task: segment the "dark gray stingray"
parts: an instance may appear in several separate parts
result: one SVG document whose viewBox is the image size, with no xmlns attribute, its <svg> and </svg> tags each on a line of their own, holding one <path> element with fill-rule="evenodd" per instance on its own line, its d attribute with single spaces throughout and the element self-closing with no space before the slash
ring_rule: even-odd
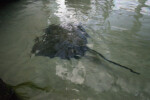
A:
<svg viewBox="0 0 150 100">
<path fill-rule="evenodd" d="M 69 24 L 65 26 L 57 25 L 51 25 L 47 28 L 45 30 L 45 34 L 40 37 L 38 37 L 35 39 L 35 43 L 33 47 L 31 52 L 37 56 L 46 56 L 52 58 L 56 57 L 60 57 L 62 59 L 66 59 L 70 60 L 72 58 L 78 59 L 83 56 L 84 56 L 87 51 L 97 54 L 103 58 L 105 60 L 109 62 L 124 68 L 129 70 L 134 73 L 138 74 L 140 73 L 136 72 L 129 68 L 114 62 L 107 59 L 100 53 L 99 53 L 96 51 L 91 49 L 86 46 L 87 42 L 87 39 L 89 36 L 86 32 L 82 25 L 73 25 Z"/>
<path fill-rule="evenodd" d="M 87 41 L 87 37 L 89 37 L 88 35 L 82 27 L 83 26 L 75 26 L 69 25 L 65 27 L 64 27 L 57 25 L 50 25 L 49 27 L 45 29 L 45 34 L 42 36 L 35 39 L 35 45 L 33 46 L 32 53 L 35 53 L 35 55 L 42 56 L 47 56 L 51 58 L 55 57 L 59 57 L 63 59 L 78 58 L 80 58 L 80 56 L 84 56 L 85 52 L 89 49 L 86 47 Z"/>
</svg>

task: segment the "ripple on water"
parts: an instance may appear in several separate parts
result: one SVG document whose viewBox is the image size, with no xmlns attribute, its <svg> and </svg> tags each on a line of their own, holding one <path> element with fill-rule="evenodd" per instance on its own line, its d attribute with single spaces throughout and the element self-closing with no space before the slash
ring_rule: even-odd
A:
<svg viewBox="0 0 150 100">
<path fill-rule="evenodd" d="M 16 90 L 18 94 L 25 96 L 29 98 L 22 98 L 29 100 L 47 100 L 51 99 L 58 100 L 118 100 L 125 100 L 150 100 L 150 80 L 149 76 L 150 56 L 150 33 L 150 20 L 150 8 L 149 10 L 150 0 L 23 0 L 20 3 L 11 5 L 3 11 L 0 11 L 0 76 L 8 83 L 14 85 L 25 82 L 30 82 L 35 84 L 35 86 L 22 86 L 17 88 Z M 85 57 L 78 60 L 72 59 L 69 61 L 56 58 L 52 59 L 45 57 L 41 57 L 35 56 L 30 58 L 30 54 L 35 38 L 44 34 L 43 31 L 49 24 L 60 24 L 64 25 L 69 22 L 73 23 L 77 23 L 81 22 L 86 31 L 91 37 L 88 41 L 88 47 L 89 47 L 105 55 L 109 59 L 128 66 L 141 73 L 141 75 L 137 76 L 123 69 L 108 63 L 96 55 L 91 54 L 87 52 Z M 42 90 L 35 88 L 36 86 L 47 88 Z"/>
</svg>

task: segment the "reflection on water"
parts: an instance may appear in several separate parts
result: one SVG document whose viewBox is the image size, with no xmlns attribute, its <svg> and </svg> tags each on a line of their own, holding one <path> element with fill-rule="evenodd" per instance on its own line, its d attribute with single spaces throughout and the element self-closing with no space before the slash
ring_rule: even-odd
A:
<svg viewBox="0 0 150 100">
<path fill-rule="evenodd" d="M 122 1 L 118 0 L 114 0 L 114 5 L 115 3 L 114 10 L 120 10 L 121 9 L 134 12 L 137 7 L 138 6 L 142 6 L 142 8 L 140 9 L 142 9 L 140 13 L 148 15 L 150 14 L 150 10 L 149 6 L 150 4 L 150 0 L 120 0 Z"/>
<path fill-rule="evenodd" d="M 59 100 L 113 100 L 120 100 L 123 98 L 126 100 L 150 100 L 150 80 L 149 75 L 150 71 L 149 68 L 150 64 L 149 60 L 150 40 L 150 0 L 36 0 L 25 0 L 27 1 L 22 1 L 16 4 L 12 4 L 8 7 L 0 11 L 0 77 L 6 82 L 14 86 L 17 93 L 23 98 L 27 100 L 46 100 L 50 99 Z M 93 49 L 101 53 L 109 59 L 131 68 L 142 74 L 140 75 L 135 75 L 121 68 L 106 62 L 97 55 L 94 55 L 87 52 L 85 57 L 81 59 L 71 59 L 70 61 L 57 58 L 40 57 L 36 56 L 30 58 L 30 53 L 34 44 L 34 38 L 44 35 L 43 29 L 45 29 L 48 25 L 55 24 L 67 25 L 69 23 L 76 24 L 81 23 L 91 38 L 88 39 L 88 46 Z M 16 84 L 23 84 L 22 86 Z M 33 83 L 31 84 L 25 84 L 26 83 Z"/>
<path fill-rule="evenodd" d="M 134 11 L 135 8 L 137 8 L 135 7 L 139 5 L 139 2 L 136 0 L 114 0 L 114 4 L 115 4 L 114 10 L 118 10 L 122 9 L 130 11 Z"/>
<path fill-rule="evenodd" d="M 57 75 L 63 79 L 65 79 L 69 80 L 74 83 L 79 84 L 83 84 L 85 80 L 86 71 L 85 70 L 85 66 L 83 66 L 82 62 L 80 62 L 75 66 L 70 66 L 73 67 L 72 70 L 70 70 L 59 64 L 56 66 L 56 75 Z"/>
</svg>

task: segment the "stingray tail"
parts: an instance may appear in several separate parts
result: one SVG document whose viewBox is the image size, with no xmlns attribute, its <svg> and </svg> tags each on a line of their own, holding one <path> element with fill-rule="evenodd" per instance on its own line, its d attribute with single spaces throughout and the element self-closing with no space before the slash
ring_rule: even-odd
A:
<svg viewBox="0 0 150 100">
<path fill-rule="evenodd" d="M 96 51 L 89 48 L 88 49 L 89 51 L 97 54 L 101 57 L 108 62 L 123 68 L 128 70 L 135 74 L 139 74 L 138 75 L 141 73 L 135 71 L 132 69 L 117 63 L 106 58 L 100 53 Z"/>
</svg>

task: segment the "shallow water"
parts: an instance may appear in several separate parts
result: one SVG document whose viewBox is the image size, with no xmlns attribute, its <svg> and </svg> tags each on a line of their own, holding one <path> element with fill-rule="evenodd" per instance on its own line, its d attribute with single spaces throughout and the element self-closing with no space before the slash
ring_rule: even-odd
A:
<svg viewBox="0 0 150 100">
<path fill-rule="evenodd" d="M 22 99 L 29 100 L 150 100 L 150 61 L 150 22 L 150 0 L 26 0 L 10 4 L 0 9 L 0 77 L 7 83 L 13 86 L 17 93 Z M 43 29 L 52 24 L 59 24 L 64 25 L 68 23 L 82 23 L 85 29 L 90 36 L 88 39 L 88 47 L 101 53 L 110 60 L 114 61 L 133 69 L 142 74 L 138 75 L 134 74 L 127 70 L 114 65 L 107 62 L 97 55 L 87 52 L 85 56 L 78 60 L 77 59 L 65 60 L 58 58 L 51 59 L 47 57 L 37 56 L 32 55 L 31 52 L 35 38 L 44 34 Z"/>
</svg>

